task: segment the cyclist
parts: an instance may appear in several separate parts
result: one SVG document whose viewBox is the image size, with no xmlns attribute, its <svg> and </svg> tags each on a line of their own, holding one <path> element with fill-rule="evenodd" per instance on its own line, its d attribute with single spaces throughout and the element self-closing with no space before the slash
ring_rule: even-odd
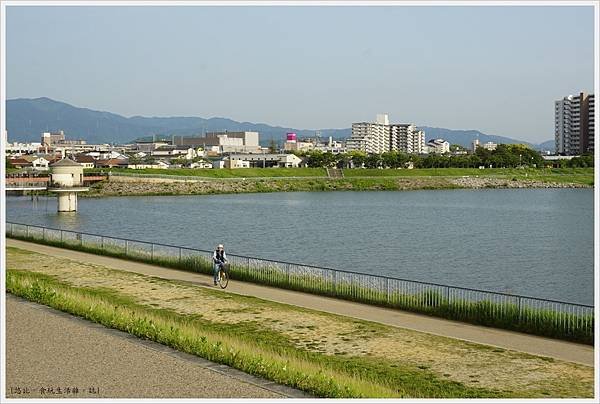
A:
<svg viewBox="0 0 600 404">
<path fill-rule="evenodd" d="M 215 287 L 218 282 L 219 272 L 222 265 L 228 262 L 224 249 L 223 245 L 219 244 L 213 254 L 213 270 L 214 277 L 213 279 Z"/>
</svg>

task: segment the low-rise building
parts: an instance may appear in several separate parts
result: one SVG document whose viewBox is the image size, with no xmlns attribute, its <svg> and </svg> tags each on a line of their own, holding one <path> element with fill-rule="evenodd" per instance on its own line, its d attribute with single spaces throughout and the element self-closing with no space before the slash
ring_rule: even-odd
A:
<svg viewBox="0 0 600 404">
<path fill-rule="evenodd" d="M 197 162 L 193 162 L 188 165 L 189 168 L 200 168 L 204 169 L 209 168 L 213 168 L 213 164 L 212 162 L 204 161 L 199 161 Z"/>
<path fill-rule="evenodd" d="M 5 146 L 5 151 L 6 155 L 11 156 L 19 156 L 36 153 L 43 149 L 41 143 L 21 143 L 15 142 L 13 143 L 7 143 Z"/>
<path fill-rule="evenodd" d="M 294 154 L 233 154 L 228 157 L 234 160 L 244 160 L 249 162 L 249 167 L 298 167 L 303 160 Z"/>
<path fill-rule="evenodd" d="M 151 152 L 160 147 L 169 145 L 169 142 L 160 140 L 160 141 L 153 140 L 151 141 L 139 141 L 135 142 L 134 149 L 134 150 L 142 152 L 147 152 L 147 153 Z"/>
<path fill-rule="evenodd" d="M 427 143 L 428 152 L 431 153 L 440 154 L 449 153 L 450 151 L 450 146 L 449 142 L 448 142 L 443 139 L 433 139 L 428 142 Z"/>
<path fill-rule="evenodd" d="M 190 146 L 172 145 L 166 145 L 157 148 L 151 152 L 151 155 L 157 157 L 182 157 L 188 160 L 198 157 L 198 153 L 194 148 Z"/>
<path fill-rule="evenodd" d="M 486 142 L 483 146 L 484 149 L 489 150 L 491 151 L 496 150 L 497 146 L 497 143 L 496 143 L 489 141 L 490 142 Z"/>
<path fill-rule="evenodd" d="M 492 151 L 497 149 L 498 144 L 493 142 L 489 141 L 482 145 L 480 143 L 479 139 L 475 139 L 472 143 L 472 149 L 473 153 L 476 152 L 476 151 L 478 147 L 482 147 L 487 150 L 488 150 Z"/>
<path fill-rule="evenodd" d="M 50 161 L 46 159 L 43 157 L 37 157 L 35 160 L 31 161 L 33 170 L 40 171 L 47 171 L 49 168 Z"/>
<path fill-rule="evenodd" d="M 100 159 L 95 161 L 95 163 L 94 167 L 97 168 L 111 168 L 115 167 L 120 168 L 127 168 L 129 164 L 127 159 L 122 159 L 112 158 L 110 159 Z"/>
<path fill-rule="evenodd" d="M 15 168 L 19 168 L 20 169 L 25 168 L 32 167 L 32 162 L 26 159 L 21 157 L 16 157 L 18 158 L 13 158 L 9 160 L 9 164 Z"/>
<path fill-rule="evenodd" d="M 176 136 L 172 139 L 176 145 L 180 145 L 201 147 L 205 150 L 209 150 L 214 151 L 220 154 L 225 153 L 258 153 L 262 150 L 259 144 L 259 133 L 250 131 L 226 132 L 208 132 L 204 137 L 190 137 Z"/>
<path fill-rule="evenodd" d="M 94 168 L 95 166 L 96 159 L 89 155 L 84 154 L 81 154 L 74 156 L 73 160 L 80 164 L 84 167 L 84 169 Z"/>
</svg>

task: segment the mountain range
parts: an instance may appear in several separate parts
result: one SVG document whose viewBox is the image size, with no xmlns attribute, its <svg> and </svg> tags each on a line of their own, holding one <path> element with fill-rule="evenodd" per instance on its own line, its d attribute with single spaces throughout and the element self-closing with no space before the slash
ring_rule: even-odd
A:
<svg viewBox="0 0 600 404">
<path fill-rule="evenodd" d="M 6 109 L 8 138 L 10 142 L 26 142 L 39 141 L 42 132 L 63 130 L 67 139 L 84 139 L 89 143 L 111 143 L 118 144 L 129 143 L 136 139 L 145 138 L 169 138 L 173 136 L 182 136 L 201 135 L 205 132 L 214 131 L 256 131 L 260 133 L 261 143 L 266 145 L 273 139 L 279 143 L 283 142 L 286 132 L 295 132 L 300 137 L 315 137 L 316 130 L 301 129 L 268 125 L 263 123 L 239 122 L 227 118 L 175 117 L 152 117 L 134 116 L 129 118 L 113 113 L 82 108 L 43 97 L 31 99 L 22 98 L 7 100 Z M 453 144 L 459 144 L 465 147 L 470 147 L 472 141 L 477 138 L 483 143 L 490 141 L 497 143 L 525 143 L 536 149 L 554 150 L 554 140 L 536 144 L 500 136 L 488 135 L 476 130 L 456 130 L 423 126 L 427 139 L 442 138 Z M 323 139 L 331 136 L 336 139 L 347 138 L 351 133 L 351 127 L 341 129 L 318 129 Z"/>
</svg>

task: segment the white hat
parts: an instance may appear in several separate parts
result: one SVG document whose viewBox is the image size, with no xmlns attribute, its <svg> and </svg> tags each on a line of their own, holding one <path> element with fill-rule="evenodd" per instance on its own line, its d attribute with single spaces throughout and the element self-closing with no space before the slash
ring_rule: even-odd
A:
<svg viewBox="0 0 600 404">
<path fill-rule="evenodd" d="M 223 245 L 224 244 L 220 244 L 216 247 L 219 248 L 224 248 Z"/>
</svg>

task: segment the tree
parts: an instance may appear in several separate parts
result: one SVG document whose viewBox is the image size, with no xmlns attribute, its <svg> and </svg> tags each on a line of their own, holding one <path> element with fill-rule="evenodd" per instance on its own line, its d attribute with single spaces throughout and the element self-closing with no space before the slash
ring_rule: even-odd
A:
<svg viewBox="0 0 600 404">
<path fill-rule="evenodd" d="M 461 145 L 457 144 L 451 144 L 449 148 L 451 152 L 463 151 L 467 151 L 467 149 Z"/>
<path fill-rule="evenodd" d="M 366 168 L 378 168 L 380 167 L 382 162 L 381 157 L 380 155 L 375 153 L 370 153 L 365 159 L 364 163 Z"/>
<path fill-rule="evenodd" d="M 350 159 L 354 167 L 358 168 L 362 167 L 365 162 L 365 160 L 367 156 L 365 152 L 361 151 L 351 151 L 347 153 L 347 155 Z"/>
<path fill-rule="evenodd" d="M 322 152 L 317 150 L 309 153 L 308 152 L 306 156 L 307 158 L 307 166 L 310 167 L 315 168 L 324 167 L 324 163 L 323 154 Z"/>
<path fill-rule="evenodd" d="M 391 168 L 401 168 L 405 167 L 407 162 L 409 161 L 409 157 L 407 154 L 397 151 L 389 151 L 391 152 L 386 152 L 381 155 L 381 163 L 384 167 Z"/>
<path fill-rule="evenodd" d="M 332 167 L 336 166 L 338 159 L 338 157 L 332 153 L 328 151 L 322 154 L 322 163 L 323 167 Z"/>
</svg>

